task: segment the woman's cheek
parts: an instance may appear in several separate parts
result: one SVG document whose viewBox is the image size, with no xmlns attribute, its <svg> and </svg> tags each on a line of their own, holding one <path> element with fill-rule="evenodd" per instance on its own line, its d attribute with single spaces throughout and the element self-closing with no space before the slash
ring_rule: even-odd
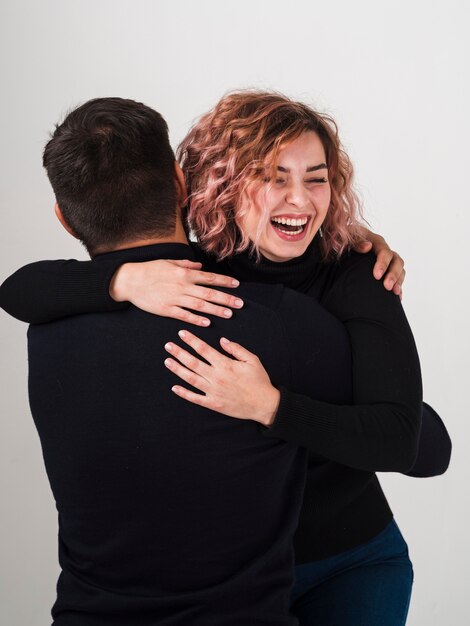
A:
<svg viewBox="0 0 470 626">
<path fill-rule="evenodd" d="M 318 187 L 313 190 L 313 201 L 316 206 L 322 209 L 327 210 L 329 206 L 331 198 L 331 190 L 329 186 L 325 187 Z"/>
</svg>

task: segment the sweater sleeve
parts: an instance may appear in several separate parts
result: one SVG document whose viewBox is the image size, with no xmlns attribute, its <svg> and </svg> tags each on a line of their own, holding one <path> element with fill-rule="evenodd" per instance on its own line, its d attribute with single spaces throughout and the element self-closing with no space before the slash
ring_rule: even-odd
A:
<svg viewBox="0 0 470 626">
<path fill-rule="evenodd" d="M 449 465 L 452 451 L 452 443 L 448 432 L 442 420 L 433 408 L 423 401 L 422 410 L 422 423 L 419 437 L 418 448 L 418 454 L 414 464 L 410 470 L 406 472 L 406 475 L 419 478 L 437 476 L 445 473 Z"/>
<path fill-rule="evenodd" d="M 352 355 L 353 405 L 338 405 L 317 401 L 309 397 L 281 389 L 281 401 L 273 424 L 266 433 L 301 445 L 313 452 L 336 462 L 364 471 L 394 471 L 405 472 L 411 468 L 416 458 L 421 419 L 421 378 L 419 361 L 413 337 L 398 297 L 387 291 L 372 277 L 373 255 L 353 255 L 343 262 L 334 282 L 322 304 L 345 325 L 350 339 Z M 297 332 L 294 326 L 285 332 Z"/>
<path fill-rule="evenodd" d="M 8 313 L 19 320 L 34 324 L 49 322 L 67 316 L 92 312 L 105 312 L 119 310 L 127 307 L 128 303 L 114 301 L 109 294 L 109 285 L 113 275 L 121 263 L 115 260 L 99 261 L 55 260 L 57 261 L 43 261 L 29 264 L 21 268 L 5 280 L 0 287 L 0 306 Z"/>
</svg>

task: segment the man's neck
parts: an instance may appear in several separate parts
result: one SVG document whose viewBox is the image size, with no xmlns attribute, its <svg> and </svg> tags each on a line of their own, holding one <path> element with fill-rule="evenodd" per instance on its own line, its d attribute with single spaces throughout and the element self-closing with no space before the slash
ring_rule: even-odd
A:
<svg viewBox="0 0 470 626">
<path fill-rule="evenodd" d="M 162 244 L 175 243 L 189 245 L 188 239 L 181 222 L 178 222 L 174 232 L 172 235 L 165 237 L 145 238 L 121 243 L 108 248 L 100 248 L 94 251 L 93 256 L 121 250 L 157 244 Z"/>
</svg>

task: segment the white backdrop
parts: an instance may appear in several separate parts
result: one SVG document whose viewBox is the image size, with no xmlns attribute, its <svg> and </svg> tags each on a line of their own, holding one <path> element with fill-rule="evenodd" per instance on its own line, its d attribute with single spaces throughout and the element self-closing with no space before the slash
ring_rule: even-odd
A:
<svg viewBox="0 0 470 626">
<path fill-rule="evenodd" d="M 42 258 L 87 258 L 84 249 L 61 229 L 52 212 L 53 197 L 41 165 L 41 152 L 52 126 L 72 106 L 96 96 L 121 96 L 139 100 L 159 110 L 168 121 L 175 147 L 194 118 L 214 104 L 225 91 L 242 87 L 273 88 L 307 102 L 337 118 L 344 141 L 356 165 L 357 179 L 370 223 L 406 258 L 407 275 L 404 304 L 420 351 L 426 399 L 442 414 L 454 440 L 453 464 L 445 476 L 425 481 L 387 474 L 382 481 L 410 549 L 416 571 L 409 626 L 466 626 L 470 621 L 467 596 L 468 565 L 469 470 L 466 462 L 469 428 L 463 394 L 470 373 L 467 322 L 469 315 L 467 244 L 469 230 L 467 178 L 469 137 L 468 6 L 466 0 L 364 1 L 314 0 L 200 0 L 196 2 L 131 0 L 2 0 L 0 7 L 1 119 L 0 159 L 1 173 L 0 281 L 23 263 Z M 0 313 L 1 420 L 0 465 L 1 494 L 0 623 L 10 626 L 43 626 L 49 623 L 57 573 L 56 514 L 42 462 L 39 441 L 30 416 L 27 399 L 26 326 Z"/>
</svg>

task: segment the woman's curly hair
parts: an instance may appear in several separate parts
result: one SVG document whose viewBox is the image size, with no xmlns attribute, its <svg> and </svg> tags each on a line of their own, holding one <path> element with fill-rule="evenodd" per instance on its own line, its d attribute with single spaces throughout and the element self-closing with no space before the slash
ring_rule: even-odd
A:
<svg viewBox="0 0 470 626">
<path fill-rule="evenodd" d="M 331 190 L 331 201 L 322 229 L 323 235 L 321 242 L 324 258 L 338 256 L 362 238 L 360 232 L 362 215 L 359 201 L 352 187 L 353 167 L 340 142 L 336 124 L 331 117 L 316 112 L 306 105 L 292 100 L 278 93 L 248 90 L 231 93 L 223 97 L 214 108 L 199 119 L 179 146 L 177 154 L 184 172 L 189 195 L 188 223 L 203 249 L 221 259 L 251 247 L 257 250 L 256 242 L 251 242 L 238 226 L 245 212 L 254 208 L 241 201 L 244 193 L 249 192 L 249 197 L 254 198 L 253 191 L 262 187 L 267 167 L 275 171 L 280 150 L 308 130 L 318 134 L 325 150 Z M 261 206 L 259 235 L 270 217 Z"/>
</svg>

